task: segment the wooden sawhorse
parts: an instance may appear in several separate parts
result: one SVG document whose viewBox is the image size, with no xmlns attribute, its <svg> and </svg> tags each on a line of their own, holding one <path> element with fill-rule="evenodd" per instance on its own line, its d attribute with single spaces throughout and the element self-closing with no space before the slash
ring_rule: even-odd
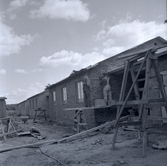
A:
<svg viewBox="0 0 167 166">
<path fill-rule="evenodd" d="M 10 117 L 6 117 L 8 118 L 0 118 L 0 133 L 3 133 L 1 134 L 0 134 L 1 138 L 2 136 L 3 138 L 6 142 L 6 136 L 14 134 L 17 136 L 17 132 L 14 126 Z"/>
<path fill-rule="evenodd" d="M 33 111 L 35 111 L 35 116 L 33 120 L 34 123 L 35 121 L 35 120 L 43 114 L 43 115 L 45 119 L 45 122 L 47 120 L 46 111 L 46 109 L 43 109 L 39 108 Z"/>
</svg>

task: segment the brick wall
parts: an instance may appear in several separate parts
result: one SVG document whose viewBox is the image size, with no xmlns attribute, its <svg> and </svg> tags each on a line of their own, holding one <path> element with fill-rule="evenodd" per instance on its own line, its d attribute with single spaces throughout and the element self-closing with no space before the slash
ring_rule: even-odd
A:
<svg viewBox="0 0 167 166">
<path fill-rule="evenodd" d="M 91 82 L 92 88 L 92 104 L 94 105 L 95 98 L 96 99 L 101 99 L 102 97 L 102 90 L 100 86 L 100 79 L 103 75 L 103 73 L 107 73 L 124 66 L 124 62 L 125 63 L 127 59 L 131 58 L 136 55 L 135 54 L 130 57 L 125 55 L 131 51 L 127 51 L 124 53 L 122 53 L 118 55 L 107 59 L 99 63 L 99 64 L 88 70 L 84 70 L 83 72 L 79 72 L 79 73 L 72 77 L 70 77 L 54 85 L 49 88 L 49 111 L 51 118 L 51 120 L 68 124 L 68 125 L 72 125 L 73 121 L 74 112 L 72 111 L 67 111 L 64 109 L 69 108 L 83 107 L 85 103 L 77 103 L 76 82 L 77 82 L 82 80 L 85 74 L 88 74 L 89 77 Z M 113 99 L 118 101 L 122 83 L 123 74 L 119 73 L 121 74 L 111 74 L 110 77 L 110 83 L 112 91 Z M 88 111 L 84 111 L 85 116 L 89 126 L 95 126 L 96 124 L 97 118 L 99 122 L 99 120 L 101 116 L 102 116 L 101 111 L 87 110 Z M 136 47 L 132 49 L 138 51 L 142 51 L 142 49 L 147 49 L 150 47 L 154 47 L 154 43 L 157 42 L 157 46 L 163 42 L 159 41 L 156 41 L 152 40 L 150 43 L 148 42 L 140 47 Z M 63 87 L 67 87 L 67 92 L 68 100 L 66 104 L 65 105 L 62 101 L 63 98 L 62 93 L 62 89 Z M 128 77 L 127 86 L 125 93 L 125 97 L 126 96 L 129 90 L 132 83 L 131 77 Z M 56 102 L 53 102 L 53 91 L 57 91 L 56 92 L 57 99 Z M 134 91 L 132 91 L 132 93 L 129 98 L 129 100 L 134 100 L 135 98 Z M 112 119 L 112 110 L 110 116 L 106 113 L 106 115 L 104 114 L 103 113 L 103 117 L 110 117 L 110 119 Z M 163 69 L 166 68 L 163 60 L 162 63 Z M 103 118 L 102 122 L 105 119 Z"/>
<path fill-rule="evenodd" d="M 95 99 L 102 99 L 102 89 L 100 85 L 100 78 L 102 78 L 103 73 L 106 73 L 110 71 L 112 66 L 111 67 L 112 63 L 114 67 L 117 67 L 117 65 L 123 65 L 123 61 L 121 60 L 120 64 L 115 64 L 112 60 L 108 60 L 101 64 L 80 74 L 70 78 L 49 88 L 49 111 L 51 119 L 52 120 L 58 122 L 64 123 L 70 125 L 74 124 L 73 123 L 74 111 L 67 111 L 64 109 L 68 108 L 72 108 L 83 107 L 84 103 L 83 102 L 79 103 L 77 101 L 77 97 L 76 84 L 78 81 L 82 81 L 85 74 L 87 74 L 89 77 L 91 83 L 92 89 L 92 103 L 94 106 L 95 102 L 94 104 Z M 110 83 L 114 100 L 118 100 L 121 88 L 122 83 L 123 73 L 115 75 L 111 75 Z M 100 123 L 99 119 L 102 115 L 100 111 L 94 110 L 87 110 L 83 112 L 85 113 L 84 114 L 89 127 L 93 127 L 97 124 L 97 120 L 98 118 L 98 123 Z M 103 117 L 100 122 L 102 122 L 109 120 L 109 119 L 112 120 L 115 114 L 115 108 L 114 111 L 108 111 L 104 110 L 102 110 L 107 112 L 103 113 Z M 63 102 L 62 89 L 63 87 L 67 87 L 67 96 L 68 96 L 66 105 Z M 126 94 L 131 84 L 131 80 L 129 76 L 127 87 Z M 56 93 L 56 100 L 57 101 L 53 102 L 53 91 L 57 92 Z M 116 60 L 115 56 L 113 59 Z"/>
<path fill-rule="evenodd" d="M 17 105 L 17 115 L 26 116 L 31 116 L 29 117 L 34 118 L 35 114 L 35 111 L 34 110 L 38 108 L 46 109 L 47 111 L 46 113 L 49 118 L 49 100 L 47 96 L 48 96 L 48 92 L 46 91 L 43 92 L 28 99 L 22 102 Z"/>
</svg>

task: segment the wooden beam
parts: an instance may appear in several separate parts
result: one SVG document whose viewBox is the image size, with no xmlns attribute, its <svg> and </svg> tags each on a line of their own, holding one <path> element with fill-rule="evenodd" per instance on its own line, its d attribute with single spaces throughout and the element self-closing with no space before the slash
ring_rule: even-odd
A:
<svg viewBox="0 0 167 166">
<path fill-rule="evenodd" d="M 57 140 L 51 140 L 49 141 L 45 141 L 31 144 L 21 145 L 11 147 L 2 149 L 0 149 L 0 153 L 1 153 L 13 150 L 24 148 L 36 148 L 42 145 L 47 144 L 53 144 L 57 143 Z"/>
<path fill-rule="evenodd" d="M 70 111 L 74 111 L 81 110 L 79 111 L 83 110 L 81 111 L 86 110 L 97 109 L 111 107 L 109 106 L 97 106 L 99 107 L 95 106 L 97 107 L 85 107 L 71 108 L 67 108 L 63 110 Z"/>
<path fill-rule="evenodd" d="M 163 117 L 153 116 L 148 116 L 148 119 L 155 120 L 167 120 L 167 117 Z"/>
<path fill-rule="evenodd" d="M 148 104 L 148 101 L 144 100 L 133 100 L 131 101 L 127 101 L 126 105 L 127 107 L 137 105 L 144 104 Z M 124 101 L 115 101 L 111 103 L 110 104 L 111 108 L 113 106 L 122 106 L 124 103 Z"/>
<path fill-rule="evenodd" d="M 127 95 L 123 105 L 122 106 L 120 111 L 116 119 L 116 123 L 115 126 L 116 126 L 118 122 L 124 108 L 127 103 L 129 97 L 136 82 L 141 70 L 142 69 L 147 58 L 149 54 L 149 52 L 147 52 L 143 61 L 138 72 L 132 85 Z"/>
<path fill-rule="evenodd" d="M 107 122 L 104 124 L 88 130 L 65 138 L 58 140 L 60 141 L 56 140 L 52 140 L 46 141 L 30 144 L 16 146 L 2 149 L 0 149 L 0 153 L 1 153 L 17 149 L 26 148 L 36 148 L 42 145 L 47 144 L 55 144 L 59 143 L 68 142 L 78 139 L 82 138 L 86 136 L 88 136 L 88 134 L 97 130 L 101 129 L 105 127 L 109 127 L 114 125 L 115 121 L 114 119 L 113 121 L 109 122 Z M 125 120 L 130 116 L 123 116 L 125 117 L 121 117 L 120 120 Z"/>
<path fill-rule="evenodd" d="M 140 100 L 140 96 L 139 91 L 138 83 L 136 80 L 136 85 L 135 83 L 134 88 L 136 100 Z M 135 80 L 135 73 L 133 67 L 133 66 L 131 63 L 130 70 L 133 83 Z"/>
<path fill-rule="evenodd" d="M 115 120 L 114 120 L 110 122 L 106 122 L 106 123 L 101 125 L 87 130 L 76 134 L 62 139 L 58 141 L 58 143 L 69 142 L 74 140 L 83 138 L 87 136 L 91 133 L 100 129 L 104 128 L 105 127 L 109 127 L 114 126 L 115 122 Z M 128 114 L 127 116 L 122 117 L 121 116 L 120 121 L 126 120 L 129 116 Z"/>
<path fill-rule="evenodd" d="M 128 126 L 137 125 L 141 125 L 142 123 L 142 121 L 130 121 L 132 122 L 128 121 L 130 122 L 121 122 L 120 121 L 119 126 Z"/>
<path fill-rule="evenodd" d="M 158 65 L 158 61 L 156 60 L 152 60 L 153 70 L 154 68 L 156 78 L 157 78 L 158 85 L 162 96 L 163 100 L 167 102 L 167 97 L 164 87 L 162 80 L 162 77 L 161 77 Z M 165 106 L 165 109 L 167 113 L 167 106 Z"/>
</svg>

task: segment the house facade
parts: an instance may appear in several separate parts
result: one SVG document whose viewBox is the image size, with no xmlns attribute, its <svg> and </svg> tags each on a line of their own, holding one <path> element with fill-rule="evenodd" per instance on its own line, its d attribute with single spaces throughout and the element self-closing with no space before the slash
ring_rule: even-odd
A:
<svg viewBox="0 0 167 166">
<path fill-rule="evenodd" d="M 112 100 L 118 100 L 122 83 L 125 62 L 133 57 L 137 56 L 139 52 L 143 52 L 143 55 L 147 50 L 164 45 L 167 43 L 163 38 L 157 37 L 142 44 L 133 48 L 116 55 L 98 63 L 93 66 L 90 66 L 79 71 L 73 72 L 70 76 L 63 80 L 57 83 L 52 85 L 48 88 L 49 90 L 49 112 L 51 120 L 54 121 L 64 123 L 69 125 L 73 124 L 74 111 L 67 111 L 66 108 L 73 108 L 84 107 L 84 98 L 82 89 L 83 85 L 83 79 L 85 75 L 89 77 L 90 81 L 91 89 L 91 100 L 92 106 L 96 106 L 96 102 L 98 99 L 102 99 L 102 89 L 100 85 L 101 78 L 102 78 L 104 73 L 110 73 L 110 82 L 112 94 Z M 99 123 L 115 118 L 116 108 L 106 108 L 102 109 L 97 109 L 85 110 L 84 113 L 87 123 L 89 127 L 93 127 Z M 167 70 L 165 64 L 167 57 L 165 53 L 164 55 L 160 57 L 160 70 L 163 71 Z M 128 83 L 127 87 L 131 87 L 132 81 L 130 77 L 128 79 Z M 131 99 L 135 99 L 134 92 L 130 97 Z M 166 75 L 164 79 L 166 81 Z M 125 90 L 128 91 L 128 88 Z"/>
<path fill-rule="evenodd" d="M 85 107 L 83 89 L 83 80 L 86 75 L 89 79 L 91 90 L 91 106 L 99 106 L 99 101 L 103 98 L 102 89 L 100 83 L 104 73 L 108 73 L 110 78 L 110 83 L 112 95 L 112 100 L 118 101 L 120 93 L 123 78 L 125 62 L 130 59 L 138 56 L 139 52 L 145 54 L 148 50 L 158 48 L 162 46 L 167 45 L 167 41 L 159 37 L 155 38 L 137 46 L 102 61 L 96 64 L 80 70 L 78 71 L 73 71 L 70 76 L 50 86 L 48 86 L 46 90 L 38 94 L 33 96 L 22 102 L 17 105 L 17 114 L 22 116 L 27 115 L 33 118 L 35 113 L 34 109 L 35 110 L 39 108 L 46 109 L 47 116 L 53 121 L 69 125 L 73 125 L 73 118 L 76 111 L 65 110 L 71 108 L 76 108 Z M 110 120 L 115 119 L 116 113 L 116 107 L 105 107 L 102 109 L 97 108 L 93 109 L 88 109 L 84 111 L 85 118 L 89 128 L 93 127 L 100 124 Z M 158 49 L 159 53 L 158 54 L 159 66 L 165 88 L 167 93 L 167 51 Z M 151 77 L 150 86 L 151 89 L 150 94 L 150 98 L 155 98 L 161 95 L 157 89 L 157 83 L 155 77 Z M 152 110 L 151 114 L 155 116 L 167 116 L 164 108 L 157 107 Z M 128 77 L 127 86 L 125 92 L 125 97 L 132 83 L 131 76 Z M 130 96 L 130 100 L 135 100 L 135 94 L 133 91 Z M 140 90 L 144 84 L 144 80 L 143 82 L 138 83 Z M 144 76 L 144 71 L 139 75 L 141 81 Z M 136 72 L 138 69 L 136 67 Z"/>
<path fill-rule="evenodd" d="M 34 118 L 35 114 L 35 111 L 33 111 L 39 108 L 48 110 L 46 112 L 46 114 L 49 118 L 49 94 L 48 90 L 46 90 L 42 92 L 33 96 L 22 102 L 18 104 L 17 105 L 17 115 L 24 116 L 28 116 L 32 118 Z"/>
</svg>

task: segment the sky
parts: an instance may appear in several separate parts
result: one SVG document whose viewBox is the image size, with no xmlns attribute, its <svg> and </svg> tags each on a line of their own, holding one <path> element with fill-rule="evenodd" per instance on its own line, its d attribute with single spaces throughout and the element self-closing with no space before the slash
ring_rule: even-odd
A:
<svg viewBox="0 0 167 166">
<path fill-rule="evenodd" d="M 34 95 L 43 91 L 48 84 L 53 84 L 69 76 L 73 70 L 79 70 L 83 68 L 96 63 L 142 43 L 155 37 L 160 36 L 167 40 L 167 24 L 163 23 L 167 19 L 166 4 L 166 0 L 92 0 L 0 0 L 0 97 L 7 97 L 6 104 L 13 104 L 21 102 Z"/>
</svg>

